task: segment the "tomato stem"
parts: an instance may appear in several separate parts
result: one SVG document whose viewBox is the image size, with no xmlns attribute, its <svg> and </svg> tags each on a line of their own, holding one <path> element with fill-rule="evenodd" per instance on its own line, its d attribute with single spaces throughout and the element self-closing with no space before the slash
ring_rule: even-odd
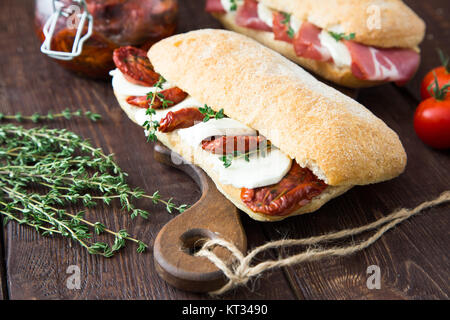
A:
<svg viewBox="0 0 450 320">
<path fill-rule="evenodd" d="M 447 73 L 450 73 L 450 57 L 440 49 L 439 48 L 437 49 L 440 60 L 443 66 Z"/>
<path fill-rule="evenodd" d="M 434 78 L 434 82 L 429 85 L 427 89 L 430 94 L 435 100 L 440 101 L 444 100 L 448 91 L 450 87 L 450 83 L 443 85 L 440 89 L 436 73 L 437 72 L 433 71 Z"/>
</svg>

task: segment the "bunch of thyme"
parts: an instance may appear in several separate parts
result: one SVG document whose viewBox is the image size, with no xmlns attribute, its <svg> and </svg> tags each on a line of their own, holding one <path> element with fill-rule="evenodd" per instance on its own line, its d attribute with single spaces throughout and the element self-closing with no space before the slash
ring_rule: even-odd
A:
<svg viewBox="0 0 450 320">
<path fill-rule="evenodd" d="M 114 162 L 112 155 L 105 155 L 101 149 L 92 147 L 89 142 L 69 131 L 62 129 L 36 128 L 28 129 L 10 124 L 0 126 L 0 214 L 4 216 L 5 223 L 11 220 L 31 226 L 45 235 L 59 234 L 71 238 L 87 249 L 89 253 L 109 257 L 125 246 L 126 241 L 136 242 L 138 252 L 143 252 L 147 246 L 144 242 L 131 237 L 126 230 L 112 231 L 100 222 L 91 222 L 86 219 L 84 211 L 73 214 L 65 209 L 71 204 L 81 204 L 86 208 L 95 206 L 99 200 L 108 205 L 116 198 L 121 204 L 123 209 L 130 213 L 132 218 L 139 216 L 146 219 L 150 212 L 135 207 L 132 201 L 141 198 L 150 198 L 154 204 L 163 203 L 169 213 L 176 211 L 181 212 L 186 209 L 186 205 L 176 206 L 171 199 L 164 201 L 157 191 L 152 195 L 148 195 L 139 188 L 133 189 L 125 182 L 126 173 Z M 94 242 L 92 230 L 95 234 L 108 233 L 115 238 L 112 246 L 102 242 Z"/>
</svg>

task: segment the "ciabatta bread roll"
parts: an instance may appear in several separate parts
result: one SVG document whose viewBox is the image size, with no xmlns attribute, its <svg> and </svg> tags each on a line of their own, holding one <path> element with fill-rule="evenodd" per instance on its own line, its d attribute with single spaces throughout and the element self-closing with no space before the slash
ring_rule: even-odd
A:
<svg viewBox="0 0 450 320">
<path fill-rule="evenodd" d="M 355 88 L 372 86 L 391 81 L 403 84 L 413 77 L 420 63 L 419 46 L 425 34 L 425 23 L 408 7 L 401 0 L 235 0 L 206 0 L 206 10 L 222 23 L 224 27 L 251 37 L 295 62 L 326 79 L 343 86 Z"/>
<path fill-rule="evenodd" d="M 149 121 L 159 121 L 159 127 L 154 133 L 159 141 L 191 162 L 201 167 L 212 179 L 222 193 L 240 209 L 256 220 L 273 221 L 296 215 L 315 211 L 328 201 L 354 186 L 375 183 L 396 177 L 404 170 L 406 163 L 406 154 L 396 133 L 359 103 L 317 80 L 307 72 L 277 53 L 242 35 L 222 30 L 200 30 L 167 38 L 155 44 L 148 52 L 148 56 L 155 71 L 167 81 L 159 91 L 177 87 L 189 95 L 184 101 L 166 109 L 156 109 L 153 116 L 149 116 L 147 110 L 128 103 L 131 87 L 124 83 L 119 70 L 115 71 L 113 81 L 114 92 L 122 108 L 132 120 L 141 125 Z M 232 165 L 226 168 L 219 165 L 222 154 L 218 155 L 211 152 L 211 141 L 207 140 L 209 132 L 216 132 L 214 141 L 220 141 L 223 124 L 230 126 L 229 135 L 270 141 L 268 152 L 258 158 L 238 159 L 242 154 L 231 154 Z M 168 118 L 176 118 L 177 111 L 205 109 L 205 104 L 217 113 L 222 113 L 228 118 L 214 119 L 166 132 L 159 131 L 166 123 Z"/>
</svg>

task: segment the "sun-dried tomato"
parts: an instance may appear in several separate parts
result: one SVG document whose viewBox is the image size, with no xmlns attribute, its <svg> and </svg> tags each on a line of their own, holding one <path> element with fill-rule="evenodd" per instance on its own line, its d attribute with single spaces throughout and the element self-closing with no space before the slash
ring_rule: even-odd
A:
<svg viewBox="0 0 450 320">
<path fill-rule="evenodd" d="M 165 100 L 171 101 L 166 106 L 170 107 L 179 103 L 186 98 L 188 94 L 177 87 L 172 87 L 174 88 L 167 89 L 158 93 L 163 95 Z M 148 108 L 151 101 L 151 99 L 148 99 L 147 96 L 130 96 L 125 100 L 130 104 L 142 108 Z M 161 99 L 157 96 L 154 100 L 153 104 L 150 106 L 154 109 L 160 109 L 163 105 Z"/>
<path fill-rule="evenodd" d="M 153 67 L 148 58 L 145 51 L 141 49 L 130 46 L 116 48 L 113 53 L 113 60 L 116 66 L 122 73 L 127 80 L 135 84 L 146 86 L 152 86 L 159 81 L 160 75 L 154 71 Z"/>
<path fill-rule="evenodd" d="M 270 186 L 251 189 L 241 188 L 241 199 L 252 211 L 274 216 L 284 216 L 289 214 L 309 203 L 311 199 L 321 194 L 328 185 L 314 175 L 309 169 L 301 167 L 295 162 L 288 173 L 279 183 Z"/>
<path fill-rule="evenodd" d="M 212 137 L 212 139 L 202 141 L 202 149 L 203 149 L 212 153 L 224 155 L 236 152 L 245 153 L 261 148 L 262 146 L 265 147 L 267 142 L 266 138 L 262 136 L 221 136 L 217 137 Z"/>
<path fill-rule="evenodd" d="M 160 121 L 160 125 L 158 129 L 161 132 L 165 132 L 165 133 L 173 131 L 177 129 L 192 127 L 195 123 L 203 120 L 204 116 L 197 108 L 184 108 L 182 109 L 168 112 L 166 116 Z"/>
</svg>

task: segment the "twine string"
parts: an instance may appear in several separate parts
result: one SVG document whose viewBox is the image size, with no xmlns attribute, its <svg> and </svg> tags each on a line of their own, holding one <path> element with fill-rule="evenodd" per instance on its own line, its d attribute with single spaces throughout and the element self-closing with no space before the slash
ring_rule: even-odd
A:
<svg viewBox="0 0 450 320">
<path fill-rule="evenodd" d="M 238 286 L 247 284 L 249 280 L 269 270 L 282 267 L 295 265 L 304 262 L 315 261 L 331 257 L 351 255 L 368 247 L 378 240 L 383 234 L 400 223 L 424 210 L 450 201 L 450 191 L 446 191 L 437 198 L 430 201 L 424 202 L 413 209 L 401 208 L 382 218 L 363 226 L 303 239 L 284 239 L 270 242 L 256 248 L 251 251 L 245 256 L 234 244 L 223 239 L 212 239 L 205 242 L 202 248 L 198 251 L 196 255 L 208 258 L 213 263 L 224 273 L 228 281 L 223 287 L 216 291 L 210 292 L 213 295 L 220 295 Z M 333 247 L 326 249 L 308 248 L 303 252 L 287 257 L 276 260 L 270 260 L 264 261 L 252 266 L 253 259 L 259 254 L 269 249 L 282 248 L 303 245 L 312 245 L 334 240 L 346 238 L 366 232 L 377 228 L 377 232 L 365 240 L 355 244 L 341 247 Z M 231 254 L 233 258 L 231 264 L 219 258 L 212 250 L 217 246 L 225 247 Z"/>
</svg>

